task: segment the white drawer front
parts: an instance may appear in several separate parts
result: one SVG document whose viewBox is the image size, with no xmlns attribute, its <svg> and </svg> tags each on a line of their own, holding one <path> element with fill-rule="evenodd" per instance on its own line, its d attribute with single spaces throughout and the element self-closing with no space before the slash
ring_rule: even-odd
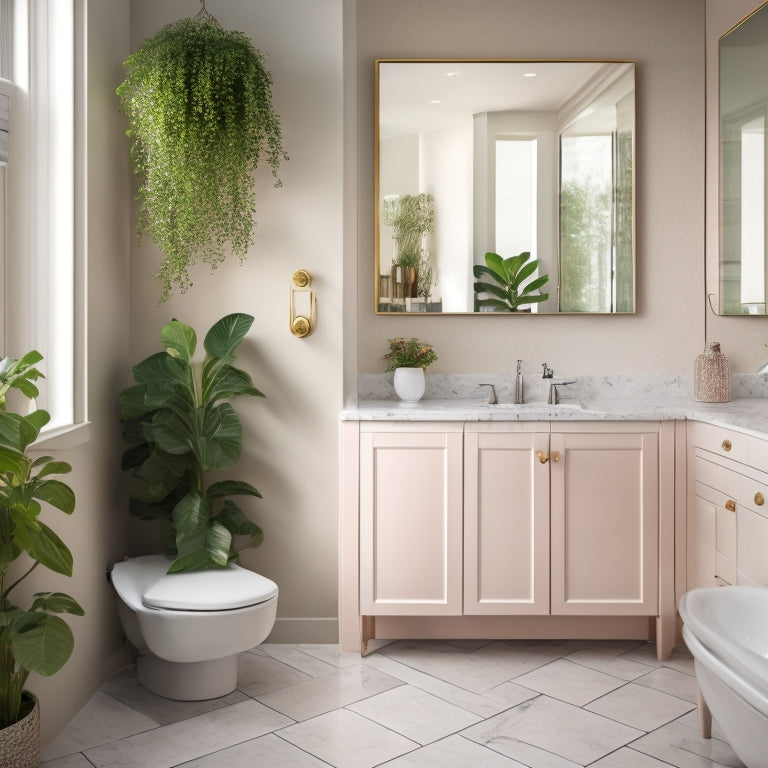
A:
<svg viewBox="0 0 768 768">
<path fill-rule="evenodd" d="M 768 518 L 759 515 L 748 509 L 738 507 L 738 570 L 748 578 L 768 587 Z"/>
</svg>

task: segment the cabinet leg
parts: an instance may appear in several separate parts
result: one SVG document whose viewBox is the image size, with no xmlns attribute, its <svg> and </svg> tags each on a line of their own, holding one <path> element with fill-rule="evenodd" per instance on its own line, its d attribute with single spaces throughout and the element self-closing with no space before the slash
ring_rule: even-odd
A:
<svg viewBox="0 0 768 768">
<path fill-rule="evenodd" d="M 675 645 L 676 635 L 676 622 L 674 616 L 669 617 L 660 616 L 656 617 L 655 638 L 657 653 L 657 659 L 660 661 L 666 660 L 671 653 Z"/>
<path fill-rule="evenodd" d="M 711 732 L 712 718 L 711 713 L 697 684 L 697 700 L 699 724 L 700 732 L 703 739 L 711 739 Z"/>
<path fill-rule="evenodd" d="M 369 640 L 375 638 L 375 617 L 371 616 L 361 616 L 361 648 L 360 650 L 361 656 L 365 656 L 369 653 L 368 644 Z"/>
</svg>

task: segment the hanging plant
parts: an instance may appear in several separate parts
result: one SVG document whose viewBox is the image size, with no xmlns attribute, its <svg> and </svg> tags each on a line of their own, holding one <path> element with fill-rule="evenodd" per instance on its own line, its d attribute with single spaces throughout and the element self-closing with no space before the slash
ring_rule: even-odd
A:
<svg viewBox="0 0 768 768">
<path fill-rule="evenodd" d="M 243 260 L 252 241 L 255 201 L 252 175 L 264 155 L 279 186 L 278 167 L 287 157 L 283 149 L 280 119 L 273 109 L 271 91 L 272 77 L 264 64 L 265 56 L 243 32 L 224 30 L 212 16 L 201 19 L 184 19 L 163 28 L 125 61 L 126 79 L 117 89 L 121 109 L 129 119 L 134 169 L 141 179 L 138 194 L 140 205 L 137 230 L 140 240 L 148 235 L 166 256 L 156 274 L 162 284 L 161 304 L 176 285 L 182 293 L 191 286 L 188 269 L 198 257 L 214 268 L 224 259 L 226 243 L 231 243 L 231 253 Z"/>
</svg>

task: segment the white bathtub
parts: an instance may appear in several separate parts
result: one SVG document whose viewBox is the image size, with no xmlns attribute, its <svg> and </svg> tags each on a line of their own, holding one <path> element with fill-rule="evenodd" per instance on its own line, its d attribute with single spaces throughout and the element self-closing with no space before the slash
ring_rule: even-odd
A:
<svg viewBox="0 0 768 768">
<path fill-rule="evenodd" d="M 695 589 L 685 594 L 680 603 L 680 614 L 684 621 L 683 638 L 694 657 L 697 680 L 701 695 L 735 752 L 748 768 L 768 768 L 768 588 L 739 586 Z M 702 720 L 703 735 L 708 736 L 705 716 Z"/>
</svg>

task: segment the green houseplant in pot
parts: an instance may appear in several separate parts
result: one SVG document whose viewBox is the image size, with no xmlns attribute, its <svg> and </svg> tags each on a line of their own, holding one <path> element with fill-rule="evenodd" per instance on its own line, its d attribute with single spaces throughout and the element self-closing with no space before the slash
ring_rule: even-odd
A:
<svg viewBox="0 0 768 768">
<path fill-rule="evenodd" d="M 262 495 L 248 482 L 236 480 L 211 481 L 210 472 L 235 466 L 241 455 L 242 427 L 230 399 L 240 396 L 264 396 L 253 385 L 249 374 L 234 366 L 236 350 L 253 323 L 253 316 L 237 313 L 225 316 L 213 325 L 204 338 L 205 360 L 194 361 L 197 339 L 194 329 L 175 319 L 161 329 L 163 351 L 153 354 L 132 368 L 136 384 L 123 390 L 120 397 L 126 447 L 121 464 L 134 475 L 129 505 L 131 514 L 141 519 L 159 521 L 165 534 L 166 552 L 173 560 L 169 572 L 225 567 L 238 557 L 235 536 L 247 536 L 251 547 L 262 543 L 262 529 L 247 518 L 232 497 Z"/>
<path fill-rule="evenodd" d="M 474 285 L 475 299 L 475 311 L 491 311 L 512 312 L 529 311 L 522 308 L 533 303 L 539 303 L 548 299 L 548 293 L 534 293 L 549 281 L 549 275 L 542 275 L 526 282 L 532 276 L 539 266 L 539 261 L 531 258 L 530 251 L 504 259 L 498 254 L 489 252 L 485 254 L 486 265 L 475 265 L 472 270 L 476 280 Z"/>
<path fill-rule="evenodd" d="M 157 274 L 162 284 L 162 303 L 175 285 L 183 292 L 191 286 L 188 268 L 198 257 L 215 268 L 225 257 L 225 243 L 242 260 L 252 242 L 255 206 L 253 175 L 263 155 L 279 185 L 277 171 L 282 160 L 288 160 L 283 148 L 280 120 L 272 105 L 272 77 L 264 62 L 265 56 L 243 32 L 224 30 L 211 15 L 201 19 L 183 19 L 162 29 L 125 60 L 126 78 L 117 90 L 121 108 L 128 119 L 135 172 L 140 176 L 138 231 L 140 238 L 147 234 L 165 255 Z"/>
<path fill-rule="evenodd" d="M 406 339 L 401 337 L 388 339 L 389 351 L 383 358 L 387 363 L 386 372 L 394 372 L 393 385 L 399 398 L 405 402 L 416 402 L 421 399 L 425 391 L 426 386 L 424 370 L 439 358 L 431 344 L 424 343 L 415 338 Z"/>
<path fill-rule="evenodd" d="M 68 514 L 74 511 L 75 499 L 72 489 L 54 476 L 71 472 L 70 465 L 45 455 L 33 460 L 27 456 L 27 450 L 51 417 L 45 410 L 36 410 L 24 415 L 7 410 L 7 395 L 11 390 L 31 400 L 39 394 L 36 382 L 42 375 L 35 366 L 43 358 L 37 351 L 31 351 L 19 359 L 7 357 L 0 362 L 0 764 L 12 766 L 37 766 L 39 757 L 39 712 L 36 699 L 23 688 L 31 671 L 50 677 L 62 667 L 72 652 L 74 640 L 70 627 L 58 614 L 83 615 L 83 610 L 73 598 L 61 592 L 44 592 L 33 594 L 30 605 L 23 607 L 16 602 L 16 589 L 39 565 L 66 576 L 72 576 L 73 558 L 67 546 L 41 518 L 42 507 L 49 506 Z"/>
</svg>

